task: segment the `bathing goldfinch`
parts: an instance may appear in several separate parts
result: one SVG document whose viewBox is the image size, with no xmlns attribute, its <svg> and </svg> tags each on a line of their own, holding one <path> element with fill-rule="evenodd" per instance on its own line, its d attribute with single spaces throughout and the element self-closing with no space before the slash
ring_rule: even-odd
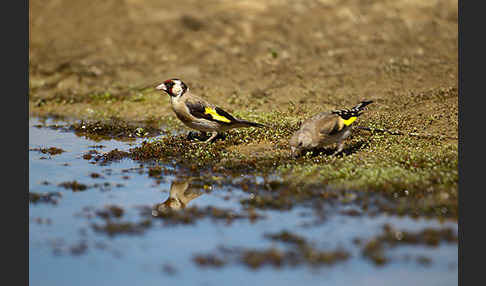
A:
<svg viewBox="0 0 486 286">
<path fill-rule="evenodd" d="M 300 155 L 302 151 L 337 143 L 338 147 L 336 151 L 333 155 L 340 153 L 343 149 L 344 145 L 344 141 L 351 133 L 351 124 L 361 115 L 364 108 L 374 101 L 363 101 L 351 109 L 343 109 L 320 113 L 304 121 L 299 130 L 295 132 L 289 141 L 292 155 L 296 156 Z"/>
<path fill-rule="evenodd" d="M 265 125 L 235 118 L 227 112 L 220 108 L 191 93 L 187 85 L 179 79 L 169 79 L 157 86 L 156 89 L 165 91 L 170 97 L 171 106 L 177 117 L 187 126 L 202 132 L 209 132 L 213 134 L 204 142 L 210 142 L 221 132 L 234 128 L 245 127 L 263 127 Z"/>
</svg>

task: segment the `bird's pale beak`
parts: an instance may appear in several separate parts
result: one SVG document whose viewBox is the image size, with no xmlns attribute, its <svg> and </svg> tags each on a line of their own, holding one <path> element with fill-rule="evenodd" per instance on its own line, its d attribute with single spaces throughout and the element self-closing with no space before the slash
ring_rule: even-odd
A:
<svg viewBox="0 0 486 286">
<path fill-rule="evenodd" d="M 299 153 L 300 155 L 300 150 L 295 147 L 291 146 L 291 156 L 294 158 L 298 157 Z"/>
<path fill-rule="evenodd" d="M 163 83 L 162 83 L 154 88 L 157 90 L 160 90 L 167 91 L 167 88 L 165 84 Z"/>
</svg>

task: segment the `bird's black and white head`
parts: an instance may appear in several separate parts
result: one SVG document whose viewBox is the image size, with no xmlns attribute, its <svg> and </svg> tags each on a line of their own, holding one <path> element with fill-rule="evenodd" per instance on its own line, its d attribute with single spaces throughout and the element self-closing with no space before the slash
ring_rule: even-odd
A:
<svg viewBox="0 0 486 286">
<path fill-rule="evenodd" d="M 166 92 L 169 96 L 174 97 L 179 97 L 183 95 L 184 93 L 188 91 L 188 87 L 187 86 L 184 82 L 179 79 L 173 78 L 175 79 L 169 79 L 165 81 L 156 87 L 157 90 L 162 90 Z"/>
</svg>

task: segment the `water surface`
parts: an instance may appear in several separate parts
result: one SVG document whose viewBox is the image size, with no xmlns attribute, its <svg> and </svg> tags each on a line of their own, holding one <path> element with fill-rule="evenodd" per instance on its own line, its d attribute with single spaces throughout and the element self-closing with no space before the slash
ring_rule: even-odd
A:
<svg viewBox="0 0 486 286">
<path fill-rule="evenodd" d="M 142 163 L 126 159 L 106 165 L 94 164 L 93 160 L 87 160 L 82 156 L 92 150 L 107 152 L 114 149 L 127 150 L 146 139 L 138 139 L 128 142 L 112 140 L 95 141 L 76 136 L 73 132 L 37 126 L 68 123 L 49 120 L 43 123 L 35 119 L 30 119 L 29 136 L 29 149 L 55 147 L 63 149 L 64 153 L 52 156 L 36 151 L 29 151 L 29 191 L 34 193 L 59 192 L 63 195 L 56 204 L 29 203 L 29 280 L 31 285 L 162 285 L 172 283 L 183 285 L 396 285 L 457 285 L 458 243 L 442 243 L 437 247 L 406 245 L 387 250 L 390 262 L 380 267 L 362 256 L 360 247 L 352 241 L 356 238 L 366 239 L 380 234 L 385 223 L 402 230 L 419 231 L 427 227 L 439 228 L 452 227 L 457 233 L 457 223 L 452 221 L 442 223 L 436 220 L 391 216 L 383 214 L 372 217 L 342 215 L 347 205 L 337 205 L 327 211 L 325 220 L 317 224 L 313 210 L 303 206 L 293 208 L 289 211 L 259 211 L 264 217 L 253 222 L 247 219 L 235 220 L 230 224 L 209 218 L 199 219 L 192 225 L 164 225 L 162 220 L 153 219 L 153 225 L 141 234 L 111 236 L 93 229 L 92 224 L 102 224 L 103 220 L 93 213 L 109 205 L 115 205 L 124 208 L 123 221 L 137 222 L 141 220 L 141 207 L 153 206 L 167 200 L 173 182 L 179 180 L 177 173 L 163 176 L 159 181 L 149 176 L 147 171 L 154 163 Z M 219 246 L 263 249 L 272 245 L 284 249 L 289 246 L 263 238 L 265 233 L 275 233 L 288 230 L 304 237 L 321 249 L 343 248 L 352 255 L 348 260 L 329 265 L 310 267 L 304 264 L 293 267 L 275 268 L 268 266 L 253 270 L 240 263 L 232 263 L 220 268 L 204 268 L 192 261 L 195 254 L 216 253 Z M 237 213 L 243 210 L 239 200 L 249 198 L 251 194 L 230 186 L 220 186 L 215 182 L 186 205 L 203 207 L 210 206 L 233 210 Z M 58 185 L 72 180 L 87 185 L 88 189 L 76 192 Z M 417 263 L 417 257 L 428 257 L 430 264 Z M 98 173 L 101 177 L 93 178 L 91 173 Z M 176 171 L 176 166 L 163 166 Z"/>
</svg>

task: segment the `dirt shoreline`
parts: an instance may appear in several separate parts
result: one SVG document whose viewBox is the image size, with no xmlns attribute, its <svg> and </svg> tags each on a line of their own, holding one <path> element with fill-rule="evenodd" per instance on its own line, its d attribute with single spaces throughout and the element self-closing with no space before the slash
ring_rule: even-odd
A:
<svg viewBox="0 0 486 286">
<path fill-rule="evenodd" d="M 246 129 L 230 131 L 225 141 L 206 148 L 192 146 L 180 149 L 186 137 L 169 135 L 154 145 L 141 146 L 136 152 L 148 156 L 156 154 L 193 163 L 197 168 L 210 166 L 213 170 L 249 165 L 257 172 L 278 172 L 289 186 L 320 184 L 337 188 L 385 192 L 389 194 L 411 192 L 415 207 L 428 209 L 442 217 L 444 207 L 448 215 L 457 216 L 458 169 L 458 31 L 457 1 L 370 1 L 348 0 L 293 1 L 281 0 L 235 2 L 226 0 L 203 1 L 185 0 L 176 2 L 148 0 L 104 1 L 30 1 L 29 82 L 29 116 L 67 118 L 108 122 L 113 118 L 143 127 L 158 127 L 169 133 L 174 130 L 186 130 L 170 110 L 167 96 L 154 91 L 154 86 L 167 78 L 178 77 L 184 80 L 193 91 L 239 116 L 272 126 L 265 130 Z M 350 107 L 364 99 L 375 101 L 357 123 L 361 126 L 435 135 L 436 137 L 416 138 L 358 131 L 348 140 L 345 157 L 330 157 L 328 148 L 294 161 L 286 155 L 287 140 L 302 120 L 320 111 Z"/>
</svg>

